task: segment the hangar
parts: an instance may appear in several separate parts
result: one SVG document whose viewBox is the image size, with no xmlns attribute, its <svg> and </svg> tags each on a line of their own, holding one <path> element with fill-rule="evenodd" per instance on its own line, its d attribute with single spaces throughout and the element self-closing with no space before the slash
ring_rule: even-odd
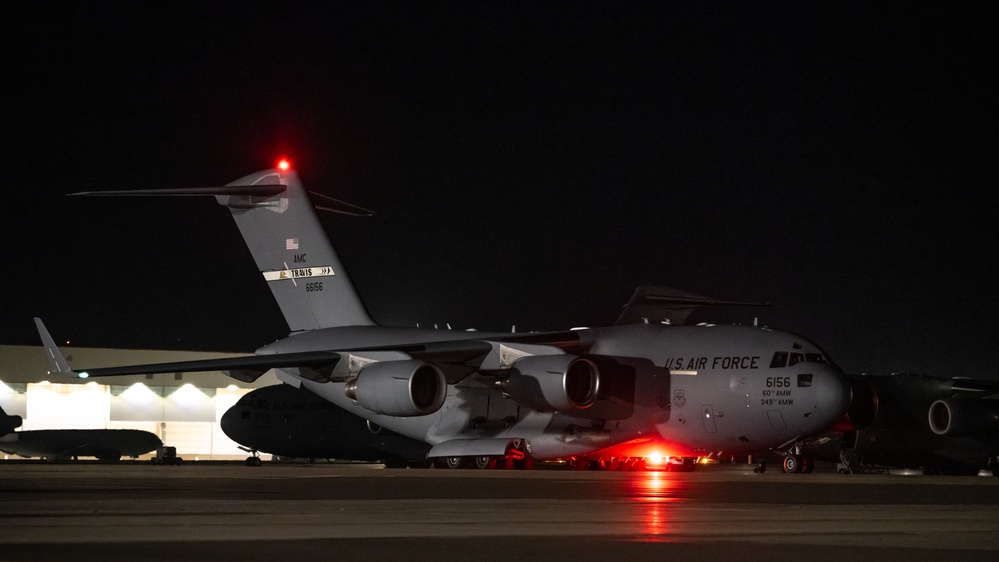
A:
<svg viewBox="0 0 999 562">
<path fill-rule="evenodd" d="M 10 415 L 21 415 L 24 419 L 22 430 L 51 429 L 137 429 L 153 432 L 167 445 L 176 447 L 178 454 L 189 460 L 229 460 L 246 458 L 246 453 L 222 432 L 219 422 L 226 410 L 251 389 L 280 383 L 272 371 L 251 383 L 238 381 L 218 372 L 106 377 L 90 381 L 50 377 L 42 346 L 0 345 L 0 405 Z M 122 364 L 141 364 L 231 357 L 235 354 L 197 352 L 67 347 L 61 348 L 71 366 L 85 368 Z"/>
</svg>

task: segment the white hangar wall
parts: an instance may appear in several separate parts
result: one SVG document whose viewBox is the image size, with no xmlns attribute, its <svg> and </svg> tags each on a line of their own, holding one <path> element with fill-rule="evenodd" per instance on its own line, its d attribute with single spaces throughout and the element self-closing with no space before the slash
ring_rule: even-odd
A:
<svg viewBox="0 0 999 562">
<path fill-rule="evenodd" d="M 48 375 L 43 349 L 39 346 L 0 346 L 0 405 L 8 415 L 21 415 L 25 420 L 20 430 L 51 429 L 139 429 L 154 433 L 186 459 L 213 460 L 243 459 L 247 454 L 222 432 L 219 423 L 223 414 L 251 389 L 280 383 L 272 372 L 251 383 L 237 381 L 218 372 L 202 373 L 187 373 L 110 377 L 92 380 L 55 379 Z M 183 361 L 229 357 L 234 354 L 151 350 L 132 350 L 66 347 L 63 351 L 72 367 L 77 368 Z"/>
</svg>

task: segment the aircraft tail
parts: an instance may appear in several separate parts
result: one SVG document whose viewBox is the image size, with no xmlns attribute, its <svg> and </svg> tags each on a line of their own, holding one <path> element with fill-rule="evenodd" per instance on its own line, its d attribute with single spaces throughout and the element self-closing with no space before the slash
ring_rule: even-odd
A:
<svg viewBox="0 0 999 562">
<path fill-rule="evenodd" d="M 282 193 L 267 198 L 241 195 L 217 195 L 218 202 L 229 209 L 258 267 L 268 284 L 292 331 L 352 325 L 374 325 L 317 217 L 313 205 L 295 172 L 272 169 L 252 174 L 233 182 L 227 186 L 251 186 L 263 184 L 280 184 L 288 187 Z"/>
<path fill-rule="evenodd" d="M 294 170 L 269 169 L 245 176 L 222 187 L 192 188 L 80 193 L 76 195 L 213 195 L 219 203 L 229 209 L 258 267 L 293 332 L 332 327 L 358 325 L 375 325 L 353 286 L 316 214 L 312 203 Z M 349 214 L 362 214 L 365 210 L 334 200 L 341 208 L 332 210 Z"/>
<path fill-rule="evenodd" d="M 17 415 L 7 415 L 1 406 L 0 409 L 0 437 L 8 434 L 14 432 L 14 430 L 22 425 L 23 421 L 22 417 Z"/>
</svg>

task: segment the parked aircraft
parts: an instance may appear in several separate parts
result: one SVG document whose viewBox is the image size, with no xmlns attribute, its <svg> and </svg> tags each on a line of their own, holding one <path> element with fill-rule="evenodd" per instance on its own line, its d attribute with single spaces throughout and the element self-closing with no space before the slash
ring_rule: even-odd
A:
<svg viewBox="0 0 999 562">
<path fill-rule="evenodd" d="M 38 321 L 53 373 L 79 377 L 220 370 L 239 380 L 252 381 L 273 367 L 283 382 L 306 389 L 369 422 L 431 445 L 428 459 L 457 459 L 457 464 L 530 466 L 533 459 L 596 459 L 622 445 L 655 436 L 669 445 L 671 456 L 748 453 L 763 450 L 790 450 L 794 456 L 806 438 L 828 428 L 847 409 L 851 391 L 842 373 L 816 344 L 801 336 L 763 327 L 706 325 L 686 326 L 644 323 L 557 332 L 521 334 L 444 331 L 380 326 L 370 318 L 322 227 L 295 171 L 281 167 L 252 174 L 221 187 L 83 193 L 79 195 L 211 195 L 231 213 L 291 330 L 290 336 L 259 348 L 255 355 L 224 359 L 90 369 L 74 373 Z"/>
<path fill-rule="evenodd" d="M 854 398 L 848 413 L 856 429 L 824 434 L 808 441 L 805 450 L 827 460 L 839 461 L 842 471 L 861 472 L 881 469 L 886 467 L 920 469 L 929 474 L 977 474 L 980 470 L 999 471 L 999 381 L 936 377 L 907 373 L 897 373 L 889 375 L 850 375 Z"/>
<path fill-rule="evenodd" d="M 0 407 L 0 451 L 28 458 L 63 459 L 82 457 L 94 457 L 104 461 L 114 461 L 126 456 L 134 458 L 154 450 L 163 444 L 155 434 L 146 431 L 127 429 L 62 429 L 13 431 L 22 425 L 22 417 L 15 415 L 7 415 Z"/>
<path fill-rule="evenodd" d="M 307 390 L 284 384 L 256 389 L 245 395 L 223 415 L 220 422 L 221 428 L 226 435 L 252 452 L 262 452 L 284 457 L 302 458 L 312 460 L 320 458 L 372 461 L 382 462 L 388 467 L 427 467 L 426 455 L 430 448 L 427 443 L 402 436 L 371 423 L 340 408 Z M 251 466 L 260 464 L 259 456 L 255 453 L 245 461 Z"/>
</svg>

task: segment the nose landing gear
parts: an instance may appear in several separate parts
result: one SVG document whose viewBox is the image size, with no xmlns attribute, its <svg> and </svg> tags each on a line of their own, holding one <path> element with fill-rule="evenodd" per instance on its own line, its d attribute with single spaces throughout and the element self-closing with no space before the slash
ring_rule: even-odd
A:
<svg viewBox="0 0 999 562">
<path fill-rule="evenodd" d="M 783 471 L 786 473 L 812 473 L 814 469 L 814 458 L 810 455 L 801 453 L 802 445 L 800 442 L 795 444 L 793 448 L 785 455 L 783 462 Z"/>
</svg>

